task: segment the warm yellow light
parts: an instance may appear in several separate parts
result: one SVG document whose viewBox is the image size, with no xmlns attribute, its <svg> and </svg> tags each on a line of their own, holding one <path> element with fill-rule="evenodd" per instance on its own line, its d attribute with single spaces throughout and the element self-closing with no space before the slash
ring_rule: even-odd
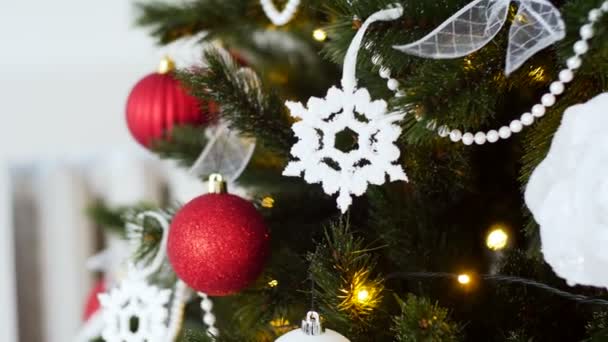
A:
<svg viewBox="0 0 608 342">
<path fill-rule="evenodd" d="M 486 240 L 486 244 L 489 249 L 495 251 L 502 250 L 507 246 L 509 237 L 507 232 L 501 228 L 494 228 L 488 233 Z"/>
<path fill-rule="evenodd" d="M 275 278 L 274 280 L 269 281 L 268 284 L 269 287 L 273 288 L 277 286 L 278 286 L 279 283 L 278 282 Z"/>
<path fill-rule="evenodd" d="M 368 290 L 366 289 L 361 289 L 357 292 L 356 297 L 358 302 L 362 304 L 364 304 L 369 300 L 370 296 L 370 294 Z"/>
<path fill-rule="evenodd" d="M 544 68 L 539 66 L 539 67 L 536 68 L 530 71 L 528 74 L 534 81 L 538 82 L 542 82 L 546 81 L 547 76 L 545 72 Z"/>
<path fill-rule="evenodd" d="M 471 279 L 470 275 L 469 275 L 465 273 L 458 275 L 457 279 L 459 283 L 463 285 L 467 285 L 470 284 L 471 280 Z"/>
<path fill-rule="evenodd" d="M 290 325 L 290 321 L 283 317 L 279 317 L 274 319 L 273 318 L 270 322 L 270 325 L 275 328 L 280 328 L 285 327 Z"/>
<path fill-rule="evenodd" d="M 315 29 L 313 32 L 313 38 L 316 40 L 321 42 L 326 40 L 327 38 L 327 33 L 322 29 Z"/>
<path fill-rule="evenodd" d="M 467 57 L 464 58 L 464 69 L 468 71 L 473 70 L 474 68 L 474 64 L 471 58 L 467 56 Z"/>
<path fill-rule="evenodd" d="M 273 198 L 269 196 L 267 196 L 262 199 L 261 205 L 266 208 L 271 208 L 274 206 L 274 202 L 275 202 Z"/>
<path fill-rule="evenodd" d="M 346 282 L 343 287 L 339 288 L 338 298 L 340 302 L 337 307 L 341 311 L 348 312 L 351 317 L 362 317 L 371 314 L 381 302 L 384 287 L 381 280 L 370 278 L 370 269 L 362 269 L 354 273 L 351 279 Z"/>
</svg>

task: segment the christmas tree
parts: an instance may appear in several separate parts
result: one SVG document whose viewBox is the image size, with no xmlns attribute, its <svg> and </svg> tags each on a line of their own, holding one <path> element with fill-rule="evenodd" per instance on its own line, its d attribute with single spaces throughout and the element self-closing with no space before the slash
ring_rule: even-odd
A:
<svg viewBox="0 0 608 342">
<path fill-rule="evenodd" d="M 202 201 L 155 209 L 171 224 L 164 273 L 149 278 L 149 283 L 172 288 L 178 279 L 205 295 L 189 297 L 177 341 L 272 341 L 297 328 L 309 310 L 318 313 L 323 327 L 356 341 L 608 341 L 605 292 L 590 266 L 580 267 L 581 277 L 569 277 L 568 268 L 553 261 L 551 251 L 580 255 L 580 264 L 592 259 L 584 253 L 602 253 L 586 240 L 602 239 L 587 227 L 606 227 L 606 212 L 597 220 L 580 213 L 580 221 L 561 219 L 574 205 L 539 208 L 538 189 L 525 194 L 531 176 L 547 157 L 553 141 L 568 108 L 588 101 L 606 89 L 608 77 L 607 3 L 596 0 L 463 1 L 311 0 L 294 1 L 192 0 L 184 2 L 139 2 L 137 22 L 161 45 L 196 37 L 204 56 L 199 64 L 166 71 L 195 100 L 202 114 L 193 117 L 185 105 L 173 108 L 178 118 L 153 132 L 137 130 L 145 125 L 130 117 L 129 125 L 134 135 L 160 157 L 176 161 L 187 169 L 195 165 L 202 182 L 213 173 L 226 172 L 226 165 L 201 156 L 202 150 L 237 163 L 225 177 L 247 192 L 247 201 L 227 194 L 217 174 Z M 145 264 L 163 247 L 163 230 L 157 221 L 139 215 L 150 207 L 108 208 L 101 203 L 91 209 L 93 219 L 115 228 L 135 223 L 142 227 L 135 238 L 141 240 L 136 259 Z M 575 204 L 586 207 L 607 206 L 592 190 Z M 586 188 L 585 180 L 607 172 L 596 167 L 594 172 L 581 173 L 570 189 Z M 582 233 L 560 235 L 555 227 L 562 224 Z M 552 181 L 539 173 L 535 182 Z M 574 200 L 581 192 L 565 192 Z"/>
</svg>

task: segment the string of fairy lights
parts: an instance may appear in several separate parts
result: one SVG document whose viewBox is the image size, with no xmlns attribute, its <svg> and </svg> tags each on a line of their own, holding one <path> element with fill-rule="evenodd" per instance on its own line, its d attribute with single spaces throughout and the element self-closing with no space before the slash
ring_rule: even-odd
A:
<svg viewBox="0 0 608 342">
<path fill-rule="evenodd" d="M 566 299 L 585 304 L 608 306 L 608 300 L 570 293 L 533 280 L 519 277 L 496 274 L 482 274 L 468 271 L 459 273 L 439 272 L 398 272 L 387 275 L 384 280 L 397 279 L 446 279 L 454 281 L 458 286 L 464 289 L 473 289 L 476 282 L 485 281 L 521 285 L 536 288 Z M 384 289 L 382 283 L 367 283 L 361 280 L 365 278 L 356 274 L 350 280 L 350 284 L 339 289 L 339 293 L 335 294 L 341 299 L 338 309 L 346 311 L 371 312 L 378 306 Z M 505 224 L 498 223 L 489 227 L 485 236 L 485 246 L 494 256 L 493 260 L 498 260 L 504 256 L 504 251 L 512 244 L 509 227 Z M 278 331 L 288 329 L 293 325 L 283 317 L 277 317 L 270 322 L 271 326 Z M 319 42 L 325 42 L 328 37 L 327 32 L 321 28 L 317 28 L 312 31 L 312 38 Z M 544 81 L 545 77 L 543 68 L 538 67 L 529 74 L 533 80 Z M 276 201 L 271 197 L 267 196 L 262 199 L 260 204 L 266 208 L 272 208 Z M 268 287 L 273 288 L 280 285 L 276 279 L 272 279 L 267 283 Z M 361 270 L 361 272 L 369 272 L 369 270 Z"/>
<path fill-rule="evenodd" d="M 477 282 L 486 281 L 507 284 L 517 284 L 542 290 L 554 295 L 583 304 L 608 306 L 608 300 L 570 293 L 537 281 L 520 277 L 497 274 L 480 274 L 473 272 L 452 273 L 448 272 L 397 272 L 387 275 L 384 279 L 385 281 L 393 279 L 446 279 L 454 281 L 457 285 L 465 290 L 473 289 Z M 382 283 L 373 283 L 362 281 L 363 277 L 361 273 L 370 270 L 362 270 L 354 275 L 347 286 L 342 287 L 336 295 L 341 300 L 337 310 L 367 314 L 371 313 L 379 304 L 384 288 Z M 501 223 L 496 223 L 489 227 L 485 236 L 485 245 L 488 250 L 498 256 L 502 256 L 504 250 L 508 248 L 512 242 L 508 225 Z M 271 326 L 278 330 L 291 328 L 291 323 L 283 317 L 279 317 L 270 322 Z M 272 207 L 274 203 L 273 198 L 265 197 L 262 201 L 265 207 Z M 268 281 L 268 286 L 272 288 L 280 285 L 277 279 Z"/>
</svg>

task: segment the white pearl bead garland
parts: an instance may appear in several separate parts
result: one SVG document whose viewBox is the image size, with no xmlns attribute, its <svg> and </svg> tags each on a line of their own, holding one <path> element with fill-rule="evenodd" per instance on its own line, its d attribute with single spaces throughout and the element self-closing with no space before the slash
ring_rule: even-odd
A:
<svg viewBox="0 0 608 342">
<path fill-rule="evenodd" d="M 477 132 L 475 135 L 474 139 L 475 143 L 479 145 L 483 145 L 486 141 L 487 138 L 485 133 L 483 132 Z"/>
<path fill-rule="evenodd" d="M 550 107 L 554 105 L 556 101 L 556 100 L 555 96 L 549 93 L 546 94 L 541 97 L 541 103 L 546 107 Z"/>
<path fill-rule="evenodd" d="M 565 88 L 564 83 L 563 83 L 559 81 L 554 81 L 550 86 L 550 92 L 554 95 L 560 95 L 564 92 Z"/>
<path fill-rule="evenodd" d="M 456 142 L 460 141 L 462 137 L 462 134 L 460 130 L 456 129 L 455 129 L 451 131 L 449 136 L 450 136 L 451 141 Z"/>
<path fill-rule="evenodd" d="M 553 106 L 556 102 L 556 96 L 562 94 L 565 90 L 565 84 L 571 82 L 575 76 L 573 71 L 581 67 L 583 61 L 580 57 L 589 51 L 589 45 L 587 41 L 593 37 L 595 33 L 593 25 L 604 13 L 608 13 L 608 1 L 605 1 L 600 8 L 592 9 L 588 15 L 588 23 L 582 26 L 579 31 L 582 40 L 577 41 L 573 46 L 574 55 L 567 60 L 567 68 L 560 71 L 558 76 L 559 80 L 552 82 L 549 88 L 549 92 L 545 94 L 541 97 L 541 103 L 533 105 L 530 113 L 523 113 L 519 120 L 514 120 L 507 126 L 503 126 L 496 130 L 490 130 L 486 132 L 479 131 L 475 133 L 469 132 L 462 132 L 457 129 L 451 129 L 445 125 L 441 125 L 437 130 L 438 135 L 443 138 L 448 137 L 453 142 L 461 142 L 465 145 L 469 146 L 473 144 L 482 145 L 486 142 L 494 143 L 500 139 L 508 139 L 515 133 L 521 132 L 525 126 L 529 126 L 533 124 L 536 118 L 540 118 L 544 116 L 546 112 L 546 108 Z M 392 72 L 389 68 L 382 66 L 382 57 L 376 53 L 371 60 L 373 65 L 380 66 L 379 74 L 383 79 L 388 79 L 387 86 L 390 90 L 396 92 L 395 96 L 399 97 L 406 96 L 403 92 L 399 90 L 399 83 L 395 78 L 390 78 Z M 438 125 L 434 122 L 431 124 L 427 124 L 427 128 L 434 130 Z M 364 47 L 369 50 L 371 49 L 371 43 Z M 417 118 L 418 122 L 423 118 Z"/>
<path fill-rule="evenodd" d="M 216 317 L 212 311 L 213 303 L 209 297 L 205 293 L 199 292 L 198 294 L 201 298 L 200 306 L 203 313 L 203 321 L 207 327 L 207 333 L 211 338 L 219 336 L 219 330 L 215 327 Z"/>
<path fill-rule="evenodd" d="M 494 130 L 489 130 L 486 135 L 487 137 L 487 141 L 491 143 L 494 143 L 498 141 L 500 137 L 498 131 Z"/>
<path fill-rule="evenodd" d="M 525 113 L 521 116 L 520 120 L 522 124 L 526 126 L 530 126 L 534 121 L 534 116 L 530 113 Z"/>
<path fill-rule="evenodd" d="M 468 133 L 463 134 L 462 139 L 463 144 L 467 145 L 472 145 L 473 141 L 474 141 L 474 137 L 472 133 L 466 132 Z"/>
</svg>

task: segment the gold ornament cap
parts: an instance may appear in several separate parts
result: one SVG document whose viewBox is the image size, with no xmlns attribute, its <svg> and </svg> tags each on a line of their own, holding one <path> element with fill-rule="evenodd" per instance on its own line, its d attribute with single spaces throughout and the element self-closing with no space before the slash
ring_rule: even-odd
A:
<svg viewBox="0 0 608 342">
<path fill-rule="evenodd" d="M 306 316 L 306 317 L 302 322 L 301 329 L 304 334 L 310 336 L 317 336 L 323 334 L 323 329 L 320 321 L 320 317 L 318 313 L 314 311 L 309 311 Z"/>
<path fill-rule="evenodd" d="M 161 60 L 158 67 L 158 73 L 162 74 L 166 74 L 174 70 L 175 68 L 175 63 L 170 57 L 166 56 L 161 59 Z"/>
<path fill-rule="evenodd" d="M 220 194 L 227 193 L 227 184 L 222 175 L 220 174 L 214 173 L 209 176 L 208 185 L 208 193 L 215 194 Z"/>
</svg>

